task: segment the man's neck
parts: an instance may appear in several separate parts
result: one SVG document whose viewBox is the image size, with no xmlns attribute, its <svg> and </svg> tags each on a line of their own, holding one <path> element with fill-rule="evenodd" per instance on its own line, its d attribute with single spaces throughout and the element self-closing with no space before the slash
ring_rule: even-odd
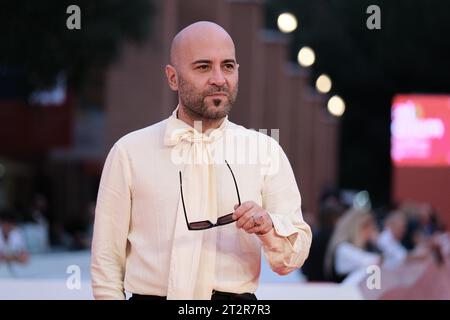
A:
<svg viewBox="0 0 450 320">
<path fill-rule="evenodd" d="M 180 105 L 177 111 L 177 118 L 183 121 L 193 127 L 194 127 L 194 122 L 201 121 L 201 125 L 202 133 L 203 133 L 210 129 L 214 129 L 220 127 L 225 118 L 215 119 L 207 119 L 200 116 L 195 116 L 194 114 L 187 112 L 187 110 L 184 106 Z M 200 129 L 196 127 L 195 127 L 195 129 Z"/>
</svg>

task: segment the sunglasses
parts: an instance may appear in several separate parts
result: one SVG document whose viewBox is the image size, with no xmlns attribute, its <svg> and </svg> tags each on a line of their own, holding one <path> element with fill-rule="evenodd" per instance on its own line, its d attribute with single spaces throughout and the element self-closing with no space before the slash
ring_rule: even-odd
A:
<svg viewBox="0 0 450 320">
<path fill-rule="evenodd" d="M 233 213 L 222 216 L 218 218 L 215 224 L 208 220 L 199 221 L 193 222 L 189 222 L 188 219 L 185 206 L 182 185 L 182 175 L 180 170 L 179 172 L 180 184 L 180 188 L 183 208 L 188 230 L 203 230 L 215 227 L 226 225 L 231 223 L 235 221 L 232 217 Z M 230 166 L 226 160 L 225 161 L 227 166 L 230 171 L 233 178 L 237 194 L 239 207 L 241 204 L 240 197 L 238 188 L 234 174 Z"/>
</svg>

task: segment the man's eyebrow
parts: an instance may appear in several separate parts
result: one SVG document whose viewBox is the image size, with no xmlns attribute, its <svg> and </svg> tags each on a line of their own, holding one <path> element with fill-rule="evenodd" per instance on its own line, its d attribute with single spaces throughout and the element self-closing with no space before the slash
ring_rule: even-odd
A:
<svg viewBox="0 0 450 320">
<path fill-rule="evenodd" d="M 201 60 L 197 60 L 193 62 L 192 61 L 192 65 L 203 63 L 210 64 L 213 62 L 211 60 L 203 59 L 199 59 Z"/>
<path fill-rule="evenodd" d="M 231 63 L 236 64 L 236 61 L 233 59 L 227 59 L 221 62 L 224 63 Z"/>
<path fill-rule="evenodd" d="M 192 61 L 192 65 L 204 63 L 207 64 L 211 64 L 212 62 L 211 60 L 205 59 L 200 59 L 198 60 L 197 60 L 193 62 Z M 233 59 L 226 59 L 221 62 L 222 64 L 225 63 L 231 63 L 236 64 L 236 61 Z"/>
</svg>

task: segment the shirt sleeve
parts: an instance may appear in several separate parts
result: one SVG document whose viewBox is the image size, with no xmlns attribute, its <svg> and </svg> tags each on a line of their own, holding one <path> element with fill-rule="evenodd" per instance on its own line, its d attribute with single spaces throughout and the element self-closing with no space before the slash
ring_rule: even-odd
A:
<svg viewBox="0 0 450 320">
<path fill-rule="evenodd" d="M 384 230 L 381 234 L 378 239 L 378 246 L 381 250 L 383 254 L 384 259 L 383 264 L 384 266 L 393 267 L 400 265 L 406 260 L 407 256 L 407 251 L 400 242 L 396 240 L 388 230 Z"/>
<path fill-rule="evenodd" d="M 311 244 L 312 236 L 311 230 L 307 223 L 303 220 L 301 208 L 301 197 L 292 168 L 286 155 L 280 146 L 273 140 L 273 147 L 275 151 L 273 152 L 269 170 L 266 175 L 262 192 L 262 199 L 263 207 L 269 214 L 272 220 L 274 227 L 269 233 L 259 236 L 263 245 L 263 252 L 273 271 L 281 275 L 285 275 L 296 269 L 300 268 L 308 256 Z"/>
<path fill-rule="evenodd" d="M 95 299 L 125 299 L 124 286 L 123 286 L 125 270 L 127 239 L 130 221 L 131 211 L 131 185 L 130 170 L 128 158 L 124 150 L 116 143 L 110 151 L 107 158 L 104 166 L 100 183 L 96 206 L 93 238 L 92 245 L 91 268 L 92 286 Z"/>
<path fill-rule="evenodd" d="M 378 265 L 380 261 L 380 255 L 373 253 L 365 251 L 349 243 L 344 242 L 338 245 L 336 249 L 335 268 L 336 272 L 340 275 L 344 275 L 359 269 L 360 268 L 367 267 L 371 265 Z"/>
</svg>

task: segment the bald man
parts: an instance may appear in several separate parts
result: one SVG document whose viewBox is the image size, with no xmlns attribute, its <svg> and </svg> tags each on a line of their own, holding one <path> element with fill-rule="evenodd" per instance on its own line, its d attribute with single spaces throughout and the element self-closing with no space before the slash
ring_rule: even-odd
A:
<svg viewBox="0 0 450 320">
<path fill-rule="evenodd" d="M 93 291 L 95 299 L 125 299 L 128 292 L 132 299 L 197 299 L 254 300 L 260 272 L 261 249 L 274 272 L 285 275 L 300 267 L 307 257 L 311 242 L 311 230 L 302 218 L 300 194 L 290 163 L 277 141 L 268 136 L 229 121 L 228 116 L 238 93 L 238 64 L 236 60 L 234 43 L 228 33 L 216 23 L 202 21 L 193 24 L 180 31 L 173 39 L 170 52 L 170 63 L 165 69 L 169 87 L 178 94 L 178 104 L 169 118 L 145 128 L 128 134 L 115 143 L 106 160 L 98 192 L 92 249 L 91 271 Z"/>
</svg>

